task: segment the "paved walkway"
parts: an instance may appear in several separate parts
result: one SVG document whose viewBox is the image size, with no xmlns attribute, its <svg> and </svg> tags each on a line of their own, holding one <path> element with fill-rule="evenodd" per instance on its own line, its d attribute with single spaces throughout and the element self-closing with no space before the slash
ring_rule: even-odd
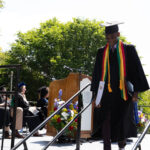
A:
<svg viewBox="0 0 150 150">
<path fill-rule="evenodd" d="M 40 150 L 54 137 L 45 135 L 46 131 L 44 130 L 40 131 L 40 133 L 44 135 L 41 137 L 31 137 L 31 138 L 27 140 L 27 144 L 28 150 Z M 103 145 L 102 141 L 92 141 L 88 142 L 86 141 L 82 143 L 80 147 L 80 150 L 103 150 Z M 52 145 L 54 146 L 49 147 L 48 150 L 75 150 L 76 148 L 76 144 L 74 143 L 65 143 L 59 144 L 61 143 L 56 143 Z M 141 144 L 142 150 L 150 150 L 150 134 L 147 134 L 144 139 L 142 143 Z M 10 150 L 11 139 L 5 139 L 4 142 L 4 146 L 3 150 Z M 126 149 L 127 150 L 131 150 L 137 139 L 138 138 L 132 138 L 133 142 L 127 144 Z M 118 150 L 118 147 L 116 143 L 113 143 L 112 146 L 112 150 Z M 21 146 L 16 150 L 22 150 L 24 149 L 23 146 Z M 19 139 L 15 139 L 15 143 L 17 143 L 21 140 Z M 0 130 L 0 140 L 2 135 L 2 130 Z M 1 139 L 0 141 L 0 150 L 1 148 Z"/>
</svg>

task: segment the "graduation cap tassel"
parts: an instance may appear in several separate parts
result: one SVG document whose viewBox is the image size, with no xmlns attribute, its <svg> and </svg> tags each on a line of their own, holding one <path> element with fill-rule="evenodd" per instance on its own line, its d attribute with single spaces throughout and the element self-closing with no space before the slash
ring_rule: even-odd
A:
<svg viewBox="0 0 150 150">
<path fill-rule="evenodd" d="M 112 92 L 111 85 L 110 87 L 110 83 L 108 83 L 108 91 L 111 92 Z"/>
</svg>

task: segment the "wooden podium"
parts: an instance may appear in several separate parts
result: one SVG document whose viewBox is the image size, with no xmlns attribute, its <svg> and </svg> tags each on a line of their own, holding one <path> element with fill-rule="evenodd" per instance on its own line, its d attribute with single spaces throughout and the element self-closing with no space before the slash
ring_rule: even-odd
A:
<svg viewBox="0 0 150 150">
<path fill-rule="evenodd" d="M 61 88 L 63 92 L 62 94 L 62 98 L 65 102 L 86 85 L 91 82 L 91 77 L 83 74 L 80 75 L 80 77 L 79 77 L 79 73 L 70 73 L 67 78 L 58 80 L 52 81 L 49 86 L 49 97 L 48 112 L 49 115 L 52 110 L 53 110 L 54 106 L 54 99 L 59 97 L 58 96 L 59 91 Z M 81 138 L 87 138 L 91 137 L 91 135 L 93 128 L 93 116 L 94 106 L 93 104 L 89 106 L 89 107 L 81 116 Z M 92 93 L 90 90 L 90 85 L 87 89 L 82 92 L 83 103 L 83 107 L 90 103 L 90 101 L 92 97 Z M 47 135 L 55 136 L 56 134 L 56 130 L 52 127 L 51 127 L 48 122 L 47 129 Z M 77 96 L 72 102 L 74 103 L 75 102 L 79 99 L 78 98 Z"/>
</svg>

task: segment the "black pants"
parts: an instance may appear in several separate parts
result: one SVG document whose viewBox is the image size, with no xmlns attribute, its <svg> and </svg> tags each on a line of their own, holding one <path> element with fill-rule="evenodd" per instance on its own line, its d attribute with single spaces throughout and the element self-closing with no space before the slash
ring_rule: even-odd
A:
<svg viewBox="0 0 150 150">
<path fill-rule="evenodd" d="M 34 130 L 41 122 L 39 118 L 39 116 L 26 116 L 24 117 L 25 121 L 26 122 L 27 122 L 29 129 L 30 132 Z"/>
<path fill-rule="evenodd" d="M 3 124 L 4 126 L 9 126 L 10 125 L 10 113 L 9 113 L 9 109 L 6 109 L 6 112 L 5 112 L 5 108 L 4 107 L 0 107 L 0 128 L 2 128 L 3 127 Z M 4 117 L 6 120 L 5 120 L 5 125 L 4 125 Z M 6 113 L 6 116 L 5 116 L 5 113 Z M 6 118 L 5 117 L 6 117 Z"/>
<path fill-rule="evenodd" d="M 23 120 L 25 123 L 26 121 L 29 128 L 30 133 L 32 130 L 33 130 L 41 123 L 39 115 L 34 115 L 31 111 L 27 110 L 25 110 L 23 116 Z"/>
<path fill-rule="evenodd" d="M 111 117 L 110 112 L 108 112 L 104 121 L 103 120 L 102 129 L 102 133 L 104 144 L 104 150 L 111 150 Z M 126 140 L 125 139 L 121 141 L 118 141 L 118 145 L 120 148 L 124 148 L 126 144 Z"/>
</svg>

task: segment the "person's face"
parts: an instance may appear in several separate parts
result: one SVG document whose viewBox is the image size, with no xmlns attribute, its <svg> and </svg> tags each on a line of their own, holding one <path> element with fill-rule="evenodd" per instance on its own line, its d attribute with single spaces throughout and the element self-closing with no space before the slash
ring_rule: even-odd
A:
<svg viewBox="0 0 150 150">
<path fill-rule="evenodd" d="M 118 31 L 117 33 L 107 34 L 106 35 L 106 39 L 107 41 L 110 45 L 112 48 L 117 42 L 118 38 L 120 35 L 120 33 Z"/>
<path fill-rule="evenodd" d="M 25 94 L 26 90 L 26 86 L 22 86 L 22 93 Z"/>
</svg>

